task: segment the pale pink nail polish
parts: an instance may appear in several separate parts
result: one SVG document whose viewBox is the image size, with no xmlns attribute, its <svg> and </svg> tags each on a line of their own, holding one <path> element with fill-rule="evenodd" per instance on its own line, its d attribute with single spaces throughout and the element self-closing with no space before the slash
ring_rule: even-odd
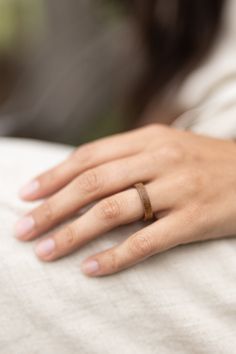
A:
<svg viewBox="0 0 236 354">
<path fill-rule="evenodd" d="M 37 180 L 33 180 L 22 188 L 19 193 L 20 197 L 23 198 L 28 197 L 34 194 L 35 194 L 35 192 L 39 189 L 40 185 L 38 181 Z"/>
<path fill-rule="evenodd" d="M 55 241 L 52 239 L 47 239 L 45 240 L 44 240 L 37 245 L 35 249 L 36 254 L 40 257 L 45 257 L 50 255 L 55 249 Z"/>
<path fill-rule="evenodd" d="M 81 268 L 82 272 L 84 272 L 86 274 L 91 274 L 96 273 L 99 269 L 99 265 L 97 261 L 93 260 L 88 260 L 90 261 L 84 261 L 86 262 L 82 263 Z"/>
<path fill-rule="evenodd" d="M 32 216 L 27 216 L 25 217 L 16 223 L 15 229 L 16 237 L 20 239 L 22 238 L 33 230 L 35 225 L 35 222 Z"/>
</svg>

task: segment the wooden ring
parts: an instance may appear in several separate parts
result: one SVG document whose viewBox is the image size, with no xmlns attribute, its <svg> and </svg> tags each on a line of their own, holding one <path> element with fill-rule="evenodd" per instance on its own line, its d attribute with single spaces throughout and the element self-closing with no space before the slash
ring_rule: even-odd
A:
<svg viewBox="0 0 236 354">
<path fill-rule="evenodd" d="M 152 207 L 150 199 L 146 189 L 143 183 L 138 183 L 134 185 L 140 197 L 141 201 L 143 205 L 144 211 L 144 221 L 152 220 L 154 216 Z"/>
</svg>

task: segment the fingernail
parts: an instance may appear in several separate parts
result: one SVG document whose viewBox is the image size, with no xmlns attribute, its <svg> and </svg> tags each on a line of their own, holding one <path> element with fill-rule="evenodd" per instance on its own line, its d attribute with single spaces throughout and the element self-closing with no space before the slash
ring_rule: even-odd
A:
<svg viewBox="0 0 236 354">
<path fill-rule="evenodd" d="M 19 193 L 20 197 L 24 198 L 32 195 L 36 193 L 35 192 L 39 189 L 40 185 L 38 181 L 37 180 L 33 180 L 22 188 Z"/>
<path fill-rule="evenodd" d="M 55 241 L 52 239 L 46 239 L 41 242 L 36 246 L 35 251 L 38 256 L 41 257 L 49 256 L 55 249 Z"/>
<path fill-rule="evenodd" d="M 34 217 L 29 216 L 25 217 L 17 222 L 15 229 L 16 237 L 20 239 L 24 237 L 27 234 L 32 231 L 35 225 L 35 222 L 33 218 Z"/>
<path fill-rule="evenodd" d="M 90 261 L 84 261 L 86 262 L 82 263 L 81 268 L 82 272 L 89 275 L 96 273 L 99 269 L 99 265 L 97 261 L 93 260 L 88 260 Z"/>
</svg>

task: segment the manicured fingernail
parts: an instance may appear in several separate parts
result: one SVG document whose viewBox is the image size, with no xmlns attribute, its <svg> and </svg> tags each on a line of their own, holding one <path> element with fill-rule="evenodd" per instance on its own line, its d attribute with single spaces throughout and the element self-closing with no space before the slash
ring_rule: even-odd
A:
<svg viewBox="0 0 236 354">
<path fill-rule="evenodd" d="M 82 272 L 86 274 L 91 275 L 95 273 L 99 270 L 99 265 L 97 261 L 93 260 L 88 260 L 90 261 L 84 261 L 86 262 L 82 263 L 81 268 Z"/>
<path fill-rule="evenodd" d="M 32 231 L 35 225 L 35 222 L 33 218 L 34 217 L 29 216 L 25 217 L 16 223 L 15 229 L 16 237 L 20 239 L 22 238 L 26 235 Z"/>
<path fill-rule="evenodd" d="M 33 180 L 22 188 L 19 193 L 20 197 L 23 198 L 28 197 L 34 194 L 35 194 L 35 192 L 39 189 L 40 185 L 38 181 L 37 180 Z"/>
<path fill-rule="evenodd" d="M 47 239 L 45 240 L 44 240 L 37 245 L 35 249 L 36 254 L 40 257 L 45 257 L 50 255 L 55 249 L 55 241 L 52 239 Z"/>
</svg>

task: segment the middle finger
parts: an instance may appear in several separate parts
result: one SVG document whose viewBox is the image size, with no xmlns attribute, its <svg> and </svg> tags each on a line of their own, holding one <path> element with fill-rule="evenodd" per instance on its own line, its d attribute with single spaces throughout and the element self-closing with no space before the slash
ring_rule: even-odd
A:
<svg viewBox="0 0 236 354">
<path fill-rule="evenodd" d="M 16 236 L 22 240 L 30 240 L 35 238 L 44 232 L 49 230 L 58 224 L 71 216 L 81 208 L 98 199 L 120 191 L 140 181 L 144 182 L 149 181 L 153 178 L 156 173 L 152 157 L 147 154 L 138 154 L 134 156 L 118 160 L 101 165 L 96 168 L 88 170 L 80 175 L 64 188 L 48 199 L 17 223 L 16 228 Z"/>
</svg>

